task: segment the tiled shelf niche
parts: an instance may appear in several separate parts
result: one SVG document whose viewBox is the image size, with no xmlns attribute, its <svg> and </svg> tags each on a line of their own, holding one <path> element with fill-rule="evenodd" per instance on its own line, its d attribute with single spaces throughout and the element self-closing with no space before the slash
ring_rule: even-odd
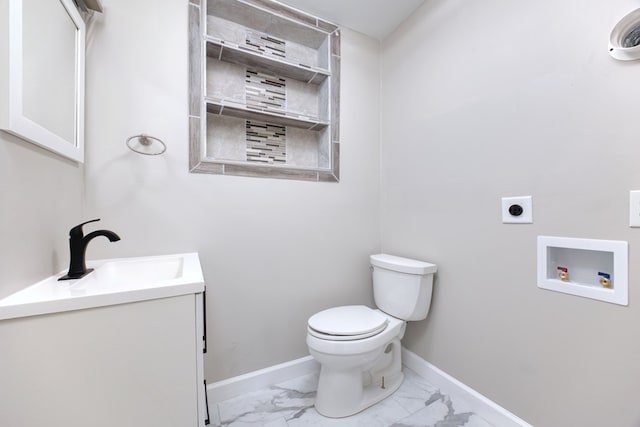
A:
<svg viewBox="0 0 640 427">
<path fill-rule="evenodd" d="M 339 91 L 340 37 L 338 28 L 334 25 L 271 0 L 189 0 L 190 52 L 190 102 L 189 109 L 190 131 L 190 172 L 292 179 L 315 181 L 339 181 Z"/>
</svg>

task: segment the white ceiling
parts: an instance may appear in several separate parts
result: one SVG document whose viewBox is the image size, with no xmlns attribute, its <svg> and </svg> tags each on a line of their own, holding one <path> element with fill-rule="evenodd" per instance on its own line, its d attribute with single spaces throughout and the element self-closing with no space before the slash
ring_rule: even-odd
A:
<svg viewBox="0 0 640 427">
<path fill-rule="evenodd" d="M 339 25 L 347 27 L 381 40 L 388 36 L 395 29 L 426 0 L 279 0 L 282 2 L 303 11 Z"/>
</svg>

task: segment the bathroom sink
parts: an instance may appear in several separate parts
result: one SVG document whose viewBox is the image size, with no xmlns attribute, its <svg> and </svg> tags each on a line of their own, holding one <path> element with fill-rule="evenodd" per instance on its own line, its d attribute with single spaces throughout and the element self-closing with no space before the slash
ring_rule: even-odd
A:
<svg viewBox="0 0 640 427">
<path fill-rule="evenodd" d="M 179 279 L 183 275 L 184 258 L 180 256 L 170 256 L 158 258 L 148 259 L 144 258 L 140 259 L 132 259 L 106 262 L 94 271 L 93 277 L 89 276 L 89 281 L 84 286 L 89 286 L 95 282 L 101 284 L 118 286 L 124 283 L 138 283 L 140 286 L 151 285 L 157 282 Z"/>
<path fill-rule="evenodd" d="M 0 320 L 5 319 L 133 302 L 201 292 L 204 290 L 204 280 L 197 252 L 172 255 L 87 261 L 87 267 L 95 269 L 91 273 L 79 279 L 62 282 L 56 280 L 66 272 L 59 273 L 5 298 L 0 300 Z"/>
</svg>

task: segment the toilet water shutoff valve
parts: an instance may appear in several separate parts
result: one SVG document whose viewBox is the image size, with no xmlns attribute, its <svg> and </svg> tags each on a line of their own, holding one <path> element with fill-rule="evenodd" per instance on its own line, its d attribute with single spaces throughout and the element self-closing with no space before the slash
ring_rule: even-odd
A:
<svg viewBox="0 0 640 427">
<path fill-rule="evenodd" d="M 566 267 L 559 266 L 557 267 L 558 273 L 558 277 L 563 281 L 568 281 L 569 277 L 568 270 Z"/>
<path fill-rule="evenodd" d="M 602 272 L 598 272 L 598 276 L 600 276 L 599 282 L 601 286 L 608 288 L 612 285 L 611 284 L 610 274 Z"/>
</svg>

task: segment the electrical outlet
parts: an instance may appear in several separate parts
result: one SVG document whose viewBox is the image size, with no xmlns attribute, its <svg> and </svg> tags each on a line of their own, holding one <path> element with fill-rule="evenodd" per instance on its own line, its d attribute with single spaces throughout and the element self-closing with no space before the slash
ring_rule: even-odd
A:
<svg viewBox="0 0 640 427">
<path fill-rule="evenodd" d="M 640 191 L 630 191 L 629 204 L 629 227 L 640 227 Z"/>
<path fill-rule="evenodd" d="M 502 223 L 533 223 L 532 200 L 532 196 L 521 196 L 517 197 L 502 197 Z"/>
</svg>

